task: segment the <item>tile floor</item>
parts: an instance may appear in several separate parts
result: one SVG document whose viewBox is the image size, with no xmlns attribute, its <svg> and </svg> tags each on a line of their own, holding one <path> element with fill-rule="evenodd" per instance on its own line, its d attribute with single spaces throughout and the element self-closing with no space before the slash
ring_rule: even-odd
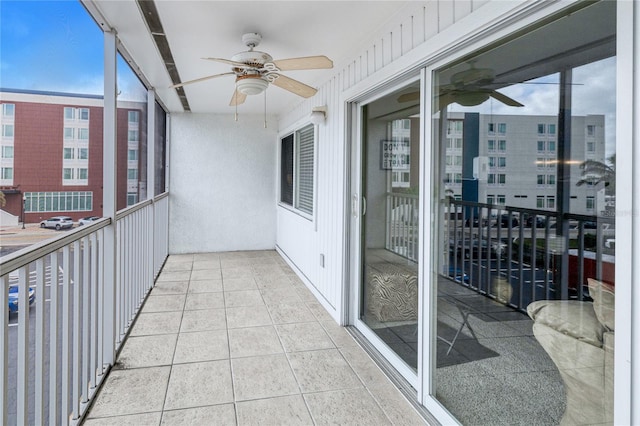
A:
<svg viewBox="0 0 640 426">
<path fill-rule="evenodd" d="M 275 251 L 259 251 L 180 255 L 170 256 L 154 288 L 148 298 L 117 360 L 84 423 L 88 426 L 105 425 L 275 425 L 296 424 L 402 425 L 425 424 L 422 418 L 346 331 L 340 327 Z"/>
</svg>

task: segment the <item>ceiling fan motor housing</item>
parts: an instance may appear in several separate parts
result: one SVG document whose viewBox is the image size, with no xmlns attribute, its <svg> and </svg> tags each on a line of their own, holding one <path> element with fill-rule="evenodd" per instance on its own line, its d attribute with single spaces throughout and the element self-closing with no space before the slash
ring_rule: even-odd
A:
<svg viewBox="0 0 640 426">
<path fill-rule="evenodd" d="M 246 51 L 235 54 L 231 59 L 236 62 L 240 62 L 256 68 L 262 68 L 265 63 L 272 62 L 273 58 L 268 54 L 264 52 L 249 50 L 251 51 Z"/>
</svg>

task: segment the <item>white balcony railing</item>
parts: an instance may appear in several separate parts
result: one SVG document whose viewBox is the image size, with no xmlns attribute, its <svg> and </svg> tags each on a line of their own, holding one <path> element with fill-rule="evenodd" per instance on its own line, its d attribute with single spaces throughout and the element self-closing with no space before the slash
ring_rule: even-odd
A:
<svg viewBox="0 0 640 426">
<path fill-rule="evenodd" d="M 0 313 L 2 332 L 0 343 L 0 421 L 4 424 L 73 424 L 79 421 L 109 369 L 113 359 L 141 305 L 152 286 L 168 253 L 168 194 L 163 194 L 155 199 L 142 202 L 117 214 L 115 228 L 115 259 L 109 258 L 108 233 L 114 233 L 109 217 L 76 229 L 60 238 L 33 245 L 0 259 L 0 280 L 3 290 L 0 294 Z M 18 313 L 9 315 L 10 287 L 18 287 Z M 105 268 L 114 264 L 115 260 L 114 282 L 105 282 Z M 30 288 L 34 290 L 35 299 L 28 310 L 19 308 L 29 305 Z M 115 297 L 107 297 L 110 291 Z M 109 332 L 115 325 L 115 332 Z"/>
</svg>

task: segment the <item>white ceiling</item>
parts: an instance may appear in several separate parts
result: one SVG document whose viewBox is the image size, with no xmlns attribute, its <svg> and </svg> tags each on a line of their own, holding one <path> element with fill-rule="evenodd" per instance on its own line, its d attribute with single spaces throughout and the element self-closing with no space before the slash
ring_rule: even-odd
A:
<svg viewBox="0 0 640 426">
<path fill-rule="evenodd" d="M 230 66 L 220 63 L 202 60 L 203 57 L 217 57 L 230 59 L 235 53 L 247 50 L 240 39 L 245 32 L 259 32 L 264 39 L 256 49 L 270 54 L 275 59 L 319 55 L 326 55 L 334 61 L 334 70 L 289 71 L 283 74 L 315 87 L 332 77 L 349 60 L 367 47 L 368 43 L 392 20 L 395 15 L 414 2 L 393 1 L 206 1 L 154 0 L 182 82 L 206 76 L 230 71 Z M 122 43 L 171 112 L 184 111 L 174 89 L 168 89 L 172 82 L 135 1 L 94 0 L 85 2 L 90 10 L 95 6 L 109 26 L 115 29 Z M 234 76 L 227 76 L 185 86 L 185 90 L 192 113 L 234 113 L 234 108 L 228 105 L 234 89 Z M 272 85 L 267 91 L 268 114 L 278 114 L 289 110 L 303 99 Z M 237 110 L 241 113 L 262 113 L 264 109 L 263 95 L 250 96 Z"/>
</svg>

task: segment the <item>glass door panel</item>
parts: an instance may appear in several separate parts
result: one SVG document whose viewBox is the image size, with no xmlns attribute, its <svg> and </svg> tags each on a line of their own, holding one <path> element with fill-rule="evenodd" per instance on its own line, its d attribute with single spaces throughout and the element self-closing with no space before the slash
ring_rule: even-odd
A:
<svg viewBox="0 0 640 426">
<path fill-rule="evenodd" d="M 415 373 L 417 369 L 418 337 L 418 315 L 419 209 L 420 109 L 419 96 L 420 90 L 418 82 L 368 104 L 362 108 L 363 121 L 361 166 L 362 174 L 362 193 L 360 291 L 358 315 L 362 325 L 377 336 L 374 343 L 385 348 L 384 353 L 391 353 L 396 362 L 404 363 Z"/>
</svg>

